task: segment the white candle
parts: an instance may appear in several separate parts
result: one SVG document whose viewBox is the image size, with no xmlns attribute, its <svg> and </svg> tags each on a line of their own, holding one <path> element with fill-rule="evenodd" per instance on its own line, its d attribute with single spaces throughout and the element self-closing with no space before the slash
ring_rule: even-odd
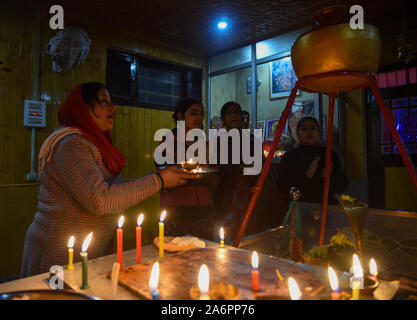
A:
<svg viewBox="0 0 417 320">
<path fill-rule="evenodd" d="M 160 300 L 158 288 L 159 274 L 159 263 L 157 262 L 155 262 L 152 268 L 151 277 L 150 275 L 149 285 L 151 292 L 151 293 L 153 300 Z"/>
<path fill-rule="evenodd" d="M 302 300 L 301 297 L 302 297 L 301 292 L 294 278 L 290 277 L 289 276 L 288 283 L 291 299 L 294 300 Z"/>
<path fill-rule="evenodd" d="M 204 264 L 203 264 L 200 269 L 198 277 L 198 282 L 200 293 L 200 300 L 209 300 L 209 274 L 208 267 Z"/>
</svg>

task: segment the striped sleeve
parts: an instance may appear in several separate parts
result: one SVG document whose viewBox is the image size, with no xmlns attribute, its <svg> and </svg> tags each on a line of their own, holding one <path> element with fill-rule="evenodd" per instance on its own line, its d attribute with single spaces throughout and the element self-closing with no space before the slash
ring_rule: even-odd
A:
<svg viewBox="0 0 417 320">
<path fill-rule="evenodd" d="M 139 179 L 116 183 L 109 185 L 105 180 L 103 174 L 98 166 L 94 154 L 93 148 L 87 145 L 84 137 L 77 135 L 72 135 L 61 142 L 57 147 L 52 158 L 48 164 L 49 169 L 55 178 L 80 205 L 83 208 L 90 213 L 98 215 L 107 215 L 116 214 L 127 209 L 132 206 L 157 193 L 161 187 L 161 183 L 156 174 L 149 174 Z"/>
</svg>

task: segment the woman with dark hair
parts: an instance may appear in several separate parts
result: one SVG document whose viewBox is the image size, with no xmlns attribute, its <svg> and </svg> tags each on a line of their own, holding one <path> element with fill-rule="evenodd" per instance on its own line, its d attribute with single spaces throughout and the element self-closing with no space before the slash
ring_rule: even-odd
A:
<svg viewBox="0 0 417 320">
<path fill-rule="evenodd" d="M 212 196 L 213 191 L 217 183 L 217 177 L 213 174 L 207 174 L 204 178 L 196 180 L 190 181 L 185 185 L 161 192 L 160 199 L 160 203 L 161 209 L 166 209 L 167 213 L 166 226 L 166 234 L 172 236 L 180 236 L 188 234 L 210 240 L 213 238 L 214 214 Z M 203 129 L 204 111 L 202 103 L 192 98 L 183 98 L 178 103 L 172 116 L 175 121 L 184 121 L 185 127 L 185 138 L 190 129 Z M 174 162 L 178 165 L 177 156 L 177 148 L 178 136 L 177 127 L 172 130 L 174 137 L 174 150 L 165 150 L 174 154 Z M 185 152 L 194 141 L 184 141 L 185 145 Z M 157 169 L 171 164 L 163 163 L 157 165 Z"/>
<path fill-rule="evenodd" d="M 291 187 L 297 187 L 301 192 L 301 197 L 300 201 L 321 203 L 323 198 L 324 173 L 326 148 L 321 145 L 318 122 L 314 117 L 308 116 L 303 118 L 298 122 L 296 131 L 299 139 L 299 145 L 285 153 L 279 166 L 277 182 L 279 189 L 287 195 Z M 343 192 L 349 183 L 335 151 L 332 151 L 331 170 L 329 193 L 329 203 L 337 203 L 333 193 Z"/>
<path fill-rule="evenodd" d="M 243 170 L 245 166 L 240 155 L 240 164 L 232 164 L 232 139 L 228 140 L 228 164 L 219 164 L 219 172 L 220 182 L 216 191 L 215 202 L 216 212 L 219 216 L 220 223 L 224 228 L 226 232 L 226 241 L 230 243 L 236 236 L 244 216 L 251 196 L 250 190 L 256 183 L 258 175 L 244 175 Z M 221 118 L 223 122 L 224 128 L 228 132 L 233 129 L 237 129 L 240 133 L 240 141 L 241 145 L 240 150 L 242 150 L 242 136 L 241 132 L 243 125 L 242 109 L 238 102 L 230 101 L 221 106 Z M 258 224 L 256 211 L 246 229 L 246 234 L 251 234 L 258 231 Z M 255 141 L 253 135 L 250 135 L 251 151 L 252 155 L 254 151 L 253 145 Z M 218 158 L 220 153 L 218 140 Z"/>
<path fill-rule="evenodd" d="M 52 265 L 67 265 L 66 247 L 70 237 L 74 235 L 76 239 L 73 251 L 80 252 L 83 240 L 89 233 L 93 232 L 92 242 L 88 249 L 89 257 L 95 258 L 103 255 L 113 235 L 116 224 L 116 215 L 132 206 L 153 195 L 163 188 L 169 188 L 184 184 L 190 177 L 174 168 L 168 168 L 157 173 L 151 173 L 139 179 L 123 181 L 120 173 L 126 161 L 125 157 L 113 144 L 110 133 L 115 117 L 116 107 L 111 101 L 110 93 L 102 83 L 86 83 L 77 86 L 71 91 L 58 112 L 58 118 L 62 127 L 53 132 L 44 142 L 39 153 L 39 168 L 40 188 L 38 198 L 38 209 L 26 234 L 21 271 L 21 277 L 47 272 Z M 79 255 L 74 255 L 74 261 L 79 260 Z"/>
</svg>

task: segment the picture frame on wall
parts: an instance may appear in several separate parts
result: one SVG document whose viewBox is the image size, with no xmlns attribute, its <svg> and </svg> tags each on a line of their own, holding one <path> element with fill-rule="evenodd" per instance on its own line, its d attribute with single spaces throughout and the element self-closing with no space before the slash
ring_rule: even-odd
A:
<svg viewBox="0 0 417 320">
<path fill-rule="evenodd" d="M 270 140 L 271 142 L 274 138 L 275 133 L 279 120 L 279 118 L 275 118 L 277 119 L 268 119 L 266 122 L 266 131 L 265 140 Z"/>
<path fill-rule="evenodd" d="M 270 70 L 269 74 L 270 84 L 270 100 L 284 98 L 289 96 L 297 81 L 297 77 L 294 72 L 290 56 L 287 56 L 270 62 Z M 301 95 L 301 91 L 299 89 L 296 94 L 297 96 Z"/>
<path fill-rule="evenodd" d="M 318 94 L 315 94 L 314 99 L 301 100 L 295 101 L 290 112 L 287 123 L 287 133 L 296 144 L 299 140 L 296 130 L 298 123 L 301 119 L 308 116 L 316 118 L 319 123 L 320 123 L 319 105 Z"/>
<path fill-rule="evenodd" d="M 262 140 L 265 140 L 266 123 L 266 120 L 258 120 L 256 124 L 256 129 L 262 129 Z"/>
</svg>

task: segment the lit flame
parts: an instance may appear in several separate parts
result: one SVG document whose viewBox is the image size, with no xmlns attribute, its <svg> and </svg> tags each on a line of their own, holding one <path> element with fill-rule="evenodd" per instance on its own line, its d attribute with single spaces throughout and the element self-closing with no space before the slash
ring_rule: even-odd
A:
<svg viewBox="0 0 417 320">
<path fill-rule="evenodd" d="M 363 270 L 362 268 L 358 257 L 357 254 L 354 254 L 353 257 L 353 271 L 354 277 L 355 279 L 359 279 L 363 277 Z"/>
<path fill-rule="evenodd" d="M 371 258 L 370 263 L 370 275 L 372 276 L 376 276 L 378 275 L 377 266 L 375 261 L 374 258 Z"/>
<path fill-rule="evenodd" d="M 192 168 L 191 173 L 202 173 L 203 171 L 203 169 L 199 167 L 200 168 L 194 169 L 193 170 Z"/>
<path fill-rule="evenodd" d="M 88 233 L 88 235 L 84 241 L 82 247 L 82 252 L 86 252 L 90 243 L 93 233 L 92 231 L 89 235 Z"/>
<path fill-rule="evenodd" d="M 224 230 L 222 226 L 220 229 L 220 238 L 223 242 L 224 238 Z"/>
<path fill-rule="evenodd" d="M 301 293 L 299 288 L 295 280 L 291 277 L 288 278 L 288 283 L 290 294 L 292 300 L 299 300 L 301 297 Z"/>
<path fill-rule="evenodd" d="M 331 287 L 333 291 L 335 291 L 339 290 L 339 285 L 337 276 L 333 268 L 332 267 L 328 267 L 328 274 Z"/>
<path fill-rule="evenodd" d="M 159 274 L 159 263 L 157 262 L 155 262 L 152 268 L 152 270 L 149 282 L 149 286 L 151 290 L 156 289 L 158 288 Z"/>
<path fill-rule="evenodd" d="M 118 228 L 122 228 L 122 227 L 124 223 L 124 216 L 123 215 L 119 218 L 118 223 Z"/>
<path fill-rule="evenodd" d="M 204 264 L 203 264 L 200 269 L 198 277 L 198 286 L 199 284 L 200 295 L 208 295 L 209 289 L 209 274 L 208 267 Z"/>
<path fill-rule="evenodd" d="M 264 150 L 263 152 L 265 157 L 267 157 L 269 153 L 267 150 Z"/>
<path fill-rule="evenodd" d="M 142 223 L 144 219 L 144 215 L 145 214 L 141 213 L 138 218 L 137 221 L 137 226 L 141 226 Z"/>
<path fill-rule="evenodd" d="M 258 269 L 259 261 L 258 254 L 255 250 L 252 255 L 251 262 L 252 260 L 252 266 L 254 269 Z"/>
<path fill-rule="evenodd" d="M 196 163 L 197 162 L 193 160 L 195 159 L 191 158 L 187 161 L 186 160 L 187 163 L 192 164 Z"/>
<path fill-rule="evenodd" d="M 166 214 L 166 210 L 163 210 L 160 217 L 160 222 L 164 222 L 162 221 L 165 219 L 167 212 Z"/>
<path fill-rule="evenodd" d="M 68 242 L 68 248 L 73 248 L 75 238 L 73 237 L 75 236 L 71 236 Z"/>
</svg>

